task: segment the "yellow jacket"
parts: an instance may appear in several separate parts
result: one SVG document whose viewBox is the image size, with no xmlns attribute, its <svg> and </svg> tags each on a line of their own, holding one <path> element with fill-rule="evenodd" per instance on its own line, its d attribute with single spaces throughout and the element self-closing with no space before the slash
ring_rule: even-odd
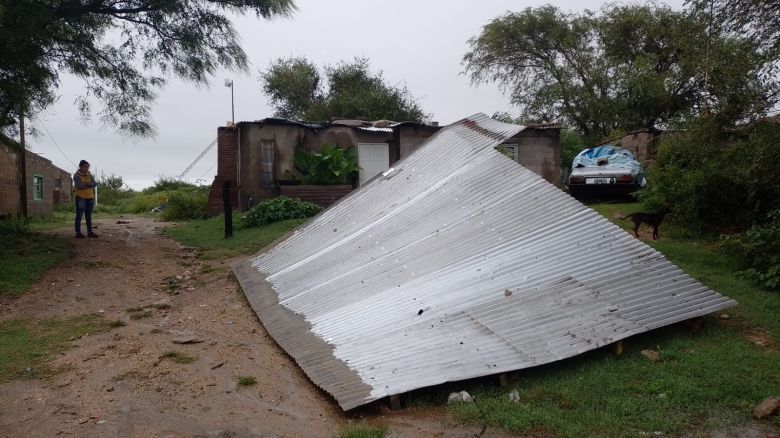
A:
<svg viewBox="0 0 780 438">
<path fill-rule="evenodd" d="M 85 199 L 94 199 L 95 196 L 94 192 L 95 182 L 93 177 L 91 173 L 83 174 L 76 172 L 73 177 L 74 184 L 75 188 L 75 195 L 80 198 Z"/>
</svg>

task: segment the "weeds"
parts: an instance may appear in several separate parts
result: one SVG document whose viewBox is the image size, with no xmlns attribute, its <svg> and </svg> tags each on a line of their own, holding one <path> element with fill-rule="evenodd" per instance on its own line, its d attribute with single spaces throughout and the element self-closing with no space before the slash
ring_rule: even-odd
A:
<svg viewBox="0 0 780 438">
<path fill-rule="evenodd" d="M 340 438 L 383 438 L 387 436 L 389 432 L 388 426 L 374 426 L 364 423 L 353 424 L 355 423 L 346 425 L 339 435 Z"/>
<path fill-rule="evenodd" d="M 190 356 L 183 353 L 176 351 L 171 350 L 163 353 L 159 357 L 159 359 L 170 359 L 179 364 L 186 364 L 194 362 L 198 358 Z"/>
<path fill-rule="evenodd" d="M 237 378 L 237 381 L 238 385 L 244 386 L 248 386 L 256 384 L 257 382 L 256 378 L 252 376 L 241 376 Z"/>
</svg>

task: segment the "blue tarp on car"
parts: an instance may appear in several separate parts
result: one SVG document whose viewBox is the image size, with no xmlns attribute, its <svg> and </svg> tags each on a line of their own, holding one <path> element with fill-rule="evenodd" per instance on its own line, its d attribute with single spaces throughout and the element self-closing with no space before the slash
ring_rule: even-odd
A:
<svg viewBox="0 0 780 438">
<path fill-rule="evenodd" d="M 573 169 L 580 167 L 609 167 L 628 168 L 632 170 L 632 174 L 637 176 L 637 181 L 640 186 L 644 186 L 646 182 L 643 174 L 641 165 L 628 150 L 614 145 L 605 145 L 583 150 L 573 159 L 572 166 Z"/>
</svg>

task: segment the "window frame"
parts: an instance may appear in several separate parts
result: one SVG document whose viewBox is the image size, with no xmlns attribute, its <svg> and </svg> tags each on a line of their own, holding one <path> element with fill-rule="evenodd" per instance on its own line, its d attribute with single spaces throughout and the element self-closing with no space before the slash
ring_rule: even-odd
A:
<svg viewBox="0 0 780 438">
<path fill-rule="evenodd" d="M 32 195 L 32 201 L 44 201 L 44 174 L 35 173 L 33 174 Z"/>
</svg>

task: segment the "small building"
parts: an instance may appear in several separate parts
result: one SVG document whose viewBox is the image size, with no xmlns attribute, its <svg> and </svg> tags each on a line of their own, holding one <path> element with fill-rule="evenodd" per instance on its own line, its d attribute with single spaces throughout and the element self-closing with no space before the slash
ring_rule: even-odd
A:
<svg viewBox="0 0 780 438">
<path fill-rule="evenodd" d="M 22 212 L 21 203 L 22 184 L 25 184 L 28 215 L 48 215 L 52 213 L 56 205 L 70 203 L 72 199 L 72 174 L 54 165 L 52 161 L 25 149 L 25 167 L 26 181 L 22 181 L 22 174 L 20 166 L 21 146 L 12 140 L 5 137 L 0 137 L 0 217 L 15 216 Z"/>
<path fill-rule="evenodd" d="M 224 184 L 228 184 L 232 206 L 245 209 L 259 201 L 282 195 L 294 197 L 327 206 L 389 168 L 396 162 L 409 156 L 441 128 L 436 123 L 428 124 L 413 122 L 398 123 L 387 121 L 334 120 L 326 123 L 313 123 L 274 118 L 267 118 L 259 121 L 240 122 L 230 126 L 218 128 L 218 159 L 217 172 L 209 193 L 209 213 L 218 214 L 222 209 Z M 293 157 L 296 150 L 318 151 L 324 143 L 345 148 L 355 145 L 358 151 L 359 176 L 352 186 L 301 186 L 284 184 L 295 171 Z M 554 184 L 559 185 L 560 125 L 531 125 L 501 145 L 515 160 Z"/>
<path fill-rule="evenodd" d="M 609 144 L 618 146 L 627 150 L 646 168 L 654 162 L 657 147 L 665 132 L 657 129 L 653 129 L 643 128 L 610 140 L 596 146 L 600 146 Z"/>
</svg>

